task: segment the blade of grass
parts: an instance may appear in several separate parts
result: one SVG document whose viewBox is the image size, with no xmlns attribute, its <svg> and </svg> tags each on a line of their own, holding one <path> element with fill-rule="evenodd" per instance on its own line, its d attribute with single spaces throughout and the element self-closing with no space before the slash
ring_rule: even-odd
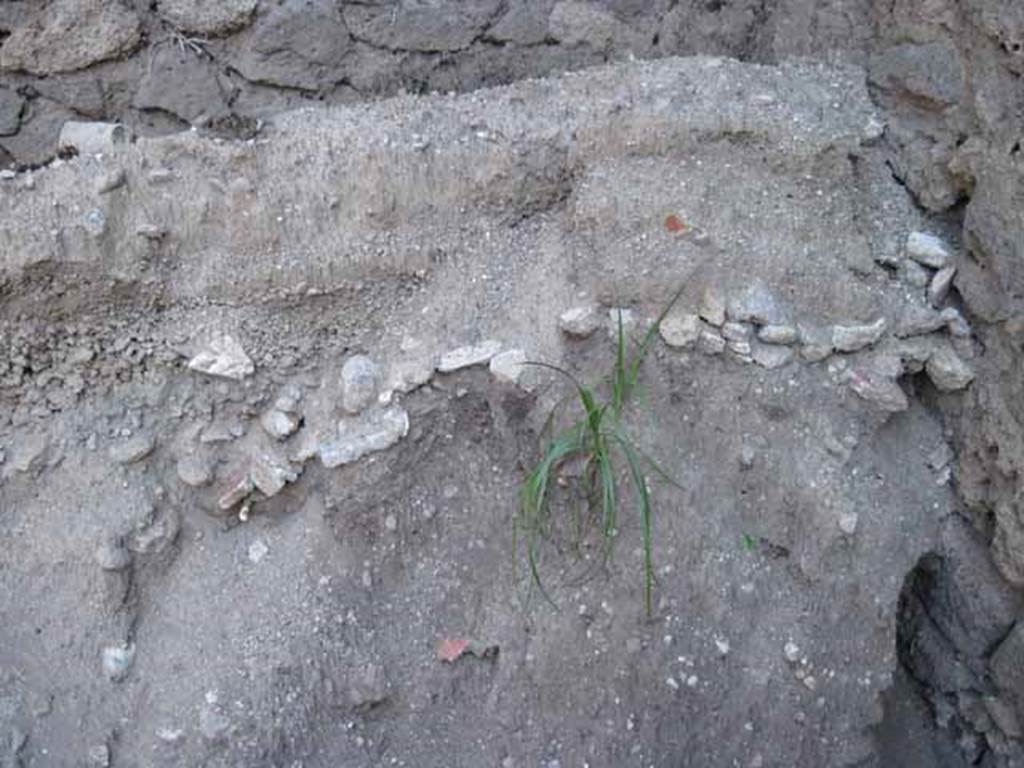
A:
<svg viewBox="0 0 1024 768">
<path fill-rule="evenodd" d="M 652 596 L 654 576 L 652 550 L 652 520 L 650 500 L 645 478 L 641 469 L 640 459 L 631 442 L 617 433 L 614 437 L 616 443 L 620 446 L 625 456 L 636 492 L 638 506 L 641 519 L 641 531 L 643 547 L 644 599 L 646 614 L 651 617 L 652 611 Z"/>
<path fill-rule="evenodd" d="M 616 350 L 612 382 L 612 409 L 616 416 L 620 413 L 623 405 L 628 395 L 626 384 L 626 370 L 625 337 L 621 307 L 617 312 L 617 323 Z"/>
<path fill-rule="evenodd" d="M 608 450 L 606 438 L 601 434 L 599 445 L 595 455 L 598 471 L 598 478 L 600 485 L 602 509 L 603 531 L 609 549 L 614 538 L 617 524 L 617 505 L 614 469 Z"/>
<path fill-rule="evenodd" d="M 624 398 L 628 399 L 639 377 L 639 371 L 651 344 L 658 333 L 662 322 L 680 298 L 683 292 L 685 284 L 678 289 L 669 302 L 662 310 L 645 334 L 637 351 L 631 359 L 629 364 L 628 373 L 624 375 Z"/>
</svg>

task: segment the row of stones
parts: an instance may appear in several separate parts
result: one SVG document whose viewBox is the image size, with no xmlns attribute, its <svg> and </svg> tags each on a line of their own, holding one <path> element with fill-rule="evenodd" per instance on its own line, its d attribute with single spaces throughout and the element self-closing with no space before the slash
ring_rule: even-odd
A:
<svg viewBox="0 0 1024 768">
<path fill-rule="evenodd" d="M 974 379 L 974 372 L 964 358 L 973 356 L 970 326 L 956 307 L 939 308 L 947 299 L 956 271 L 949 248 L 938 236 L 912 231 L 906 242 L 906 262 L 916 265 L 926 279 L 910 284 L 925 288 L 925 305 L 909 304 L 894 328 L 884 316 L 869 323 L 822 326 L 789 322 L 772 293 L 762 285 L 753 285 L 728 301 L 712 287 L 705 287 L 694 311 L 671 310 L 658 325 L 661 338 L 669 347 L 683 350 L 693 348 L 707 355 L 731 354 L 734 358 L 770 369 L 781 367 L 799 358 L 808 363 L 821 363 L 836 353 L 858 353 L 875 347 L 877 355 L 846 372 L 845 379 L 855 393 L 889 411 L 905 410 L 909 405 L 896 380 L 903 374 L 924 371 L 940 391 L 949 392 L 963 389 Z M 560 326 L 566 334 L 584 339 L 606 322 L 596 304 L 572 307 L 560 316 Z M 626 326 L 633 322 L 628 310 L 612 310 L 610 321 L 615 327 L 620 312 Z M 921 338 L 946 328 L 953 343 L 936 337 Z"/>
</svg>

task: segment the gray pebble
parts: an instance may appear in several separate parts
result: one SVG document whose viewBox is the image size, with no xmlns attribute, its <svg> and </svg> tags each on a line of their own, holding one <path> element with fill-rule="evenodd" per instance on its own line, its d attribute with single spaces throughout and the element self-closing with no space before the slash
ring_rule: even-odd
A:
<svg viewBox="0 0 1024 768">
<path fill-rule="evenodd" d="M 135 653 L 134 645 L 109 646 L 103 649 L 102 656 L 102 664 L 104 673 L 111 681 L 116 682 L 122 681 L 128 674 L 134 661 Z"/>
<path fill-rule="evenodd" d="M 381 374 L 379 366 L 370 358 L 365 355 L 356 355 L 349 358 L 343 366 L 341 373 L 342 395 L 342 408 L 350 414 L 356 414 L 366 409 L 375 402 L 381 382 Z"/>
<path fill-rule="evenodd" d="M 887 324 L 885 318 L 880 318 L 873 323 L 861 325 L 841 326 L 834 326 L 832 334 L 832 347 L 841 352 L 852 352 L 861 350 L 877 342 L 885 331 Z"/>
<path fill-rule="evenodd" d="M 578 338 L 585 338 L 593 334 L 601 324 L 601 319 L 597 307 L 593 305 L 584 305 L 571 308 L 562 313 L 559 318 L 559 326 L 562 332 L 570 336 Z"/>
<path fill-rule="evenodd" d="M 940 269 L 945 267 L 950 257 L 949 249 L 942 239 L 930 234 L 916 231 L 909 234 L 906 245 L 906 250 L 909 257 L 922 264 L 933 269 Z"/>
<path fill-rule="evenodd" d="M 102 570 L 112 572 L 120 571 L 130 567 L 132 560 L 132 556 L 119 538 L 111 537 L 100 543 L 95 552 L 95 560 Z"/>
</svg>

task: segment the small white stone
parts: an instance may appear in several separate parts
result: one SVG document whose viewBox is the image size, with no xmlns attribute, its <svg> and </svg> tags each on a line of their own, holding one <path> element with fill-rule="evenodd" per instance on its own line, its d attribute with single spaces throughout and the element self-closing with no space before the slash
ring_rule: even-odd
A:
<svg viewBox="0 0 1024 768">
<path fill-rule="evenodd" d="M 720 656 L 724 656 L 728 655 L 730 651 L 730 645 L 728 641 L 721 638 L 717 638 L 714 642 Z"/>
<path fill-rule="evenodd" d="M 397 531 L 398 525 L 398 520 L 395 514 L 388 514 L 384 520 L 384 525 L 387 530 L 391 532 Z"/>
<path fill-rule="evenodd" d="M 209 344 L 189 361 L 188 368 L 204 374 L 240 381 L 253 374 L 255 370 L 254 364 L 239 344 L 230 335 L 222 335 L 212 339 Z"/>
<path fill-rule="evenodd" d="M 838 526 L 842 532 L 848 535 L 853 535 L 856 531 L 858 523 L 858 515 L 854 512 L 848 512 L 840 515 L 838 522 Z"/>
<path fill-rule="evenodd" d="M 668 677 L 665 681 L 666 685 L 675 690 L 679 690 L 680 687 L 678 682 L 672 677 Z"/>
<path fill-rule="evenodd" d="M 321 461 L 326 468 L 333 468 L 354 462 L 369 453 L 385 450 L 395 444 L 408 433 L 409 421 L 407 412 L 400 407 L 394 406 L 386 409 L 369 411 L 358 417 L 344 419 L 339 422 L 339 432 L 337 438 L 324 443 L 318 448 Z"/>
<path fill-rule="evenodd" d="M 714 355 L 718 355 L 723 353 L 726 347 L 726 341 L 718 334 L 709 330 L 703 330 L 698 339 L 698 347 L 703 354 Z"/>
<path fill-rule="evenodd" d="M 257 540 L 248 546 L 248 558 L 252 563 L 257 564 L 268 554 L 269 550 L 268 546 L 261 540 Z"/>
<path fill-rule="evenodd" d="M 754 346 L 751 354 L 754 362 L 765 369 L 772 370 L 783 366 L 789 363 L 794 358 L 795 354 L 791 348 L 784 346 L 758 343 Z"/>
<path fill-rule="evenodd" d="M 951 392 L 964 389 L 973 381 L 975 374 L 972 368 L 965 362 L 948 346 L 944 346 L 937 349 L 928 360 L 925 367 L 927 374 L 937 388 L 943 392 Z"/>
<path fill-rule="evenodd" d="M 134 645 L 124 645 L 122 646 L 110 646 L 103 649 L 102 656 L 102 664 L 104 672 L 111 681 L 118 682 L 124 679 L 128 674 L 134 660 L 135 652 Z"/>
<path fill-rule="evenodd" d="M 444 354 L 438 363 L 437 370 L 442 373 L 450 373 L 468 367 L 490 363 L 491 359 L 501 351 L 501 343 L 494 340 L 488 340 L 476 345 L 461 347 Z"/>
<path fill-rule="evenodd" d="M 957 270 L 955 266 L 949 265 L 939 270 L 932 278 L 928 288 L 928 298 L 930 303 L 936 307 L 940 306 L 947 297 Z"/>
<path fill-rule="evenodd" d="M 292 434 L 297 430 L 299 421 L 295 416 L 280 410 L 272 409 L 263 413 L 260 419 L 260 423 L 265 432 L 272 437 L 278 440 L 283 440 Z"/>
<path fill-rule="evenodd" d="M 744 323 L 732 322 L 727 322 L 721 328 L 721 334 L 727 341 L 740 342 L 747 342 L 750 337 L 750 326 Z"/>
<path fill-rule="evenodd" d="M 585 338 L 594 333 L 602 322 L 596 305 L 584 305 L 571 308 L 562 313 L 559 319 L 559 326 L 563 333 L 578 338 Z"/>
<path fill-rule="evenodd" d="M 950 257 L 949 249 L 943 240 L 937 236 L 917 231 L 909 233 L 906 245 L 907 256 L 930 268 L 939 269 L 945 267 Z"/>
<path fill-rule="evenodd" d="M 910 259 L 902 259 L 898 269 L 898 275 L 900 280 L 913 287 L 922 288 L 927 286 L 931 278 L 930 272 L 919 263 Z"/>
<path fill-rule="evenodd" d="M 365 355 L 354 355 L 345 362 L 341 370 L 342 406 L 345 411 L 351 414 L 360 413 L 375 402 L 381 382 L 381 375 L 379 367 L 372 359 Z"/>
<path fill-rule="evenodd" d="M 800 658 L 800 648 L 792 641 L 787 641 L 783 648 L 783 654 L 786 660 L 791 663 L 797 663 Z"/>
<path fill-rule="evenodd" d="M 728 349 L 746 362 L 751 362 L 751 343 L 744 341 L 728 341 L 727 344 Z"/>
<path fill-rule="evenodd" d="M 525 370 L 526 353 L 520 349 L 511 349 L 497 354 L 490 360 L 489 369 L 494 378 L 507 383 L 518 384 Z"/>
<path fill-rule="evenodd" d="M 796 344 L 799 340 L 799 333 L 796 327 L 787 325 L 775 324 L 771 324 L 760 327 L 757 336 L 760 341 L 766 344 L 785 345 Z"/>
<path fill-rule="evenodd" d="M 691 688 L 695 688 L 699 681 L 698 677 L 695 675 L 691 675 L 686 679 L 686 683 L 687 687 Z"/>
<path fill-rule="evenodd" d="M 659 327 L 659 332 L 662 338 L 667 345 L 674 348 L 685 348 L 694 344 L 700 335 L 701 325 L 699 317 L 695 314 L 678 314 L 672 313 L 664 318 Z"/>
<path fill-rule="evenodd" d="M 706 287 L 702 292 L 698 308 L 698 313 L 699 317 L 711 325 L 718 327 L 722 326 L 725 322 L 726 314 L 726 306 L 725 302 L 717 292 L 710 287 Z"/>
</svg>

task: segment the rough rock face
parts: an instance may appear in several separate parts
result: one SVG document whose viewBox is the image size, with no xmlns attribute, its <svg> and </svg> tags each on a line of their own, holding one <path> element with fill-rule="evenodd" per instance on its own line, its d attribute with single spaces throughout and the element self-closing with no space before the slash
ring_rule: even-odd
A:
<svg viewBox="0 0 1024 768">
<path fill-rule="evenodd" d="M 841 49 L 857 62 L 865 59 L 872 23 L 868 0 L 796 2 L 769 5 L 751 0 L 739 2 L 593 2 L 589 0 L 474 0 L 470 2 L 432 2 L 329 0 L 161 0 L 155 4 L 65 0 L 43 0 L 0 5 L 0 28 L 12 32 L 0 50 L 5 75 L 35 103 L 28 117 L 45 110 L 124 122 L 141 133 L 160 133 L 193 125 L 245 136 L 256 118 L 301 105 L 309 98 L 339 104 L 407 91 L 467 90 L 614 60 L 705 53 L 765 62 Z M 56 132 L 45 119 L 25 119 L 14 127 L 20 138 L 0 140 L 0 160 L 5 166 L 35 164 L 53 156 Z M 60 74 L 87 68 L 88 76 Z"/>
<path fill-rule="evenodd" d="M 156 6 L 157 14 L 183 33 L 205 36 L 218 36 L 244 27 L 250 20 L 257 7 L 257 0 L 160 0 Z"/>
<path fill-rule="evenodd" d="M 41 6 L 35 14 L 13 30 L 0 49 L 0 70 L 22 71 L 43 76 L 75 71 L 128 53 L 137 46 L 141 38 L 141 30 L 139 18 L 120 2 L 105 0 L 57 0 Z"/>
</svg>

